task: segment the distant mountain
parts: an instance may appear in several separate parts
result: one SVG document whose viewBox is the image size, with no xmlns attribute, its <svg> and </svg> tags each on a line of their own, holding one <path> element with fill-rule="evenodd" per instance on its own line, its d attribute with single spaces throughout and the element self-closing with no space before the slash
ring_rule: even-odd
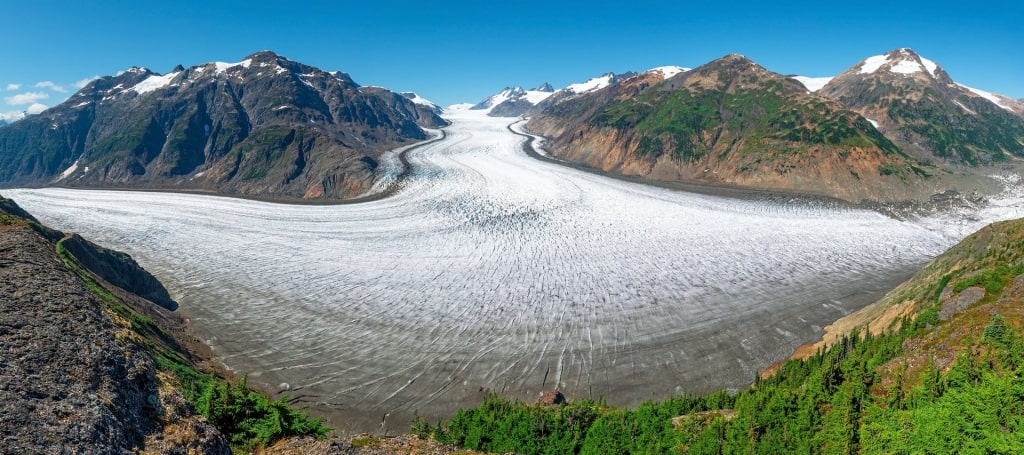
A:
<svg viewBox="0 0 1024 455">
<path fill-rule="evenodd" d="M 827 195 L 853 201 L 901 198 L 915 192 L 932 171 L 931 167 L 907 156 L 867 120 L 833 100 L 814 94 L 798 81 L 767 70 L 740 55 L 729 55 L 690 71 L 681 71 L 666 78 L 661 72 L 646 72 L 590 93 L 556 103 L 533 117 L 526 127 L 550 138 L 550 153 L 562 159 L 584 163 L 602 170 L 653 179 L 783 190 Z"/>
<path fill-rule="evenodd" d="M 936 63 L 920 56 L 910 49 L 903 48 L 865 59 L 831 80 L 818 93 L 832 98 L 869 119 L 902 149 L 920 158 L 967 166 L 989 165 L 1024 157 L 1024 107 L 1010 99 L 958 84 Z"/>
<path fill-rule="evenodd" d="M 519 87 L 507 87 L 500 92 L 485 99 L 472 107 L 473 110 L 488 110 L 488 115 L 498 117 L 514 117 L 524 115 L 532 115 L 551 105 L 573 97 L 592 92 L 637 75 L 632 72 L 618 74 L 609 72 L 581 83 L 574 83 L 556 91 L 546 82 L 536 89 L 524 90 Z"/>
<path fill-rule="evenodd" d="M 80 187 L 171 188 L 212 190 L 223 193 L 281 198 L 329 199 L 350 198 L 371 188 L 381 152 L 428 138 L 423 128 L 447 124 L 433 108 L 382 88 L 358 86 L 346 73 L 325 71 L 267 52 L 258 52 L 237 63 L 214 62 L 159 74 L 143 68 L 132 68 L 115 76 L 99 78 L 56 107 L 0 129 L 0 186 L 48 185 L 53 184 Z"/>
<path fill-rule="evenodd" d="M 529 90 L 525 90 L 520 87 L 507 87 L 498 93 L 483 100 L 470 108 L 472 110 L 487 110 L 489 115 L 501 117 L 514 117 L 522 114 L 534 107 L 539 103 L 553 94 L 550 85 L 546 83 L 537 89 Z"/>
<path fill-rule="evenodd" d="M 412 101 L 417 105 L 417 109 L 421 110 L 425 109 L 435 115 L 440 115 L 443 113 L 443 109 L 439 106 L 431 101 L 424 98 L 414 92 L 403 92 L 399 94 Z M 428 126 L 443 126 L 447 124 L 447 122 L 439 124 L 432 124 Z M 426 118 L 432 119 L 431 115 L 425 115 Z"/>
<path fill-rule="evenodd" d="M 796 80 L 806 87 L 810 92 L 816 92 L 833 79 L 833 77 L 810 77 L 794 75 L 789 77 Z"/>
</svg>

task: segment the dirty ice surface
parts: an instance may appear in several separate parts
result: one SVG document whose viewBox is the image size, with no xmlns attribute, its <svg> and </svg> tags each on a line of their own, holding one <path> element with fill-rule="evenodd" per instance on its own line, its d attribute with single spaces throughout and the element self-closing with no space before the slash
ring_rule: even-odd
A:
<svg viewBox="0 0 1024 455">
<path fill-rule="evenodd" d="M 297 403 L 329 416 L 342 431 L 406 431 L 414 410 L 432 422 L 451 415 L 458 406 L 473 406 L 487 390 L 534 402 L 542 391 L 560 389 L 571 399 L 604 397 L 612 405 L 634 405 L 646 399 L 746 386 L 758 371 L 820 335 L 822 327 L 884 293 L 926 261 L 991 219 L 1021 216 L 1019 205 L 981 214 L 956 214 L 955 228 L 940 217 L 924 222 L 902 222 L 873 212 L 814 204 L 697 195 L 614 180 L 526 157 L 507 127 L 515 119 L 490 118 L 474 111 L 453 112 L 447 138 L 410 152 L 414 172 L 393 197 L 363 204 L 330 206 L 285 205 L 197 195 L 45 189 L 4 192 L 44 222 L 131 254 L 166 284 L 197 331 L 213 345 L 224 364 L 270 390 L 286 390 Z"/>
</svg>

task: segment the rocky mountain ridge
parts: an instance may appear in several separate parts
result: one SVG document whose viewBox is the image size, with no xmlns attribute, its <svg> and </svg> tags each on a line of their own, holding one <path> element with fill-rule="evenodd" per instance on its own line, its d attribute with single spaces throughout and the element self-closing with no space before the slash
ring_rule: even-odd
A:
<svg viewBox="0 0 1024 455">
<path fill-rule="evenodd" d="M 835 101 L 809 92 L 797 81 L 770 71 L 735 53 L 689 71 L 681 71 L 665 79 L 662 74 L 648 72 L 588 94 L 550 106 L 526 123 L 531 131 L 550 138 L 549 148 L 554 157 L 579 162 L 606 171 L 661 180 L 779 190 L 825 195 L 853 201 L 885 199 L 893 195 L 904 196 L 903 188 L 923 185 L 922 178 L 934 172 L 930 166 L 906 156 L 866 120 Z"/>
<path fill-rule="evenodd" d="M 489 116 L 504 117 L 530 116 L 540 112 L 547 107 L 567 99 L 595 91 L 637 75 L 631 72 L 619 74 L 609 72 L 580 83 L 571 84 L 555 91 L 549 83 L 544 83 L 535 89 L 524 90 L 520 87 L 507 87 L 500 92 L 487 98 L 472 106 L 470 110 L 486 110 Z"/>
<path fill-rule="evenodd" d="M 836 77 L 810 78 L 773 73 L 738 55 L 731 55 L 689 71 L 678 67 L 667 77 L 653 77 L 652 70 L 570 99 L 556 100 L 532 112 L 527 128 L 546 137 L 553 156 L 606 171 L 659 180 L 821 194 L 854 202 L 920 200 L 948 190 L 968 192 L 985 183 L 987 166 L 1013 166 L 1024 154 L 1024 108 L 1011 99 L 956 84 L 939 65 L 907 49 L 899 49 L 864 60 Z M 731 60 L 744 61 L 755 70 L 736 72 L 721 63 Z"/>
<path fill-rule="evenodd" d="M 346 73 L 322 71 L 263 50 L 235 63 L 214 62 L 185 68 L 180 66 L 162 75 L 143 68 L 132 68 L 118 75 L 99 78 L 56 107 L 0 129 L 0 186 L 44 186 L 152 188 L 205 190 L 231 194 L 299 199 L 343 199 L 359 195 L 372 187 L 380 155 L 387 150 L 428 138 L 424 129 L 447 125 L 433 107 L 378 87 L 359 86 Z"/>
</svg>

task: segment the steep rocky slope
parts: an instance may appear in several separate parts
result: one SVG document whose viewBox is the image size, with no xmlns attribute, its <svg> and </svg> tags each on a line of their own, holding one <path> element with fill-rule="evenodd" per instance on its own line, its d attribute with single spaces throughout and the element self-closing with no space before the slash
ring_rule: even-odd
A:
<svg viewBox="0 0 1024 455">
<path fill-rule="evenodd" d="M 380 87 L 361 87 L 343 72 L 330 73 L 265 51 L 258 52 L 237 63 L 210 63 L 186 68 L 178 67 L 164 76 L 139 67 L 94 81 L 59 106 L 0 129 L 0 186 L 55 185 L 86 187 L 167 188 L 206 190 L 242 195 L 314 199 L 340 199 L 358 195 L 372 187 L 381 152 L 428 138 L 422 128 L 446 125 L 433 109 Z"/>
<path fill-rule="evenodd" d="M 134 453 L 142 449 L 155 453 L 198 451 L 202 453 L 229 453 L 228 445 L 217 429 L 198 416 L 158 370 L 155 361 L 117 317 L 106 311 L 103 302 L 57 256 L 50 236 L 60 236 L 0 210 L 0 353 L 0 453 Z"/>
<path fill-rule="evenodd" d="M 690 71 L 681 72 L 665 80 L 660 73 L 648 72 L 586 95 L 556 103 L 531 119 L 527 126 L 532 131 L 551 138 L 550 149 L 557 158 L 584 163 L 602 170 L 653 179 L 792 191 L 831 196 L 852 201 L 901 199 L 924 192 L 934 168 L 906 155 L 861 116 L 833 100 L 810 93 L 799 82 L 766 70 L 743 56 L 729 55 Z"/>
</svg>

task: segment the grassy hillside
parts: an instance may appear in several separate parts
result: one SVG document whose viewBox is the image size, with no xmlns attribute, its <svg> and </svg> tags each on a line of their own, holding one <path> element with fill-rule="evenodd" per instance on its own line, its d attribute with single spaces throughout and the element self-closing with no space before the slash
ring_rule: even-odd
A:
<svg viewBox="0 0 1024 455">
<path fill-rule="evenodd" d="M 681 397 L 642 405 L 636 409 L 617 409 L 589 399 L 555 406 L 537 406 L 491 396 L 479 408 L 460 410 L 451 420 L 434 425 L 421 421 L 412 431 L 447 442 L 492 452 L 553 453 L 1024 453 L 1024 261 L 1024 220 L 994 224 L 965 239 L 879 302 L 878 316 L 805 359 L 788 361 L 773 375 L 756 381 L 749 389 L 733 394 L 722 392 L 703 397 Z"/>
</svg>

